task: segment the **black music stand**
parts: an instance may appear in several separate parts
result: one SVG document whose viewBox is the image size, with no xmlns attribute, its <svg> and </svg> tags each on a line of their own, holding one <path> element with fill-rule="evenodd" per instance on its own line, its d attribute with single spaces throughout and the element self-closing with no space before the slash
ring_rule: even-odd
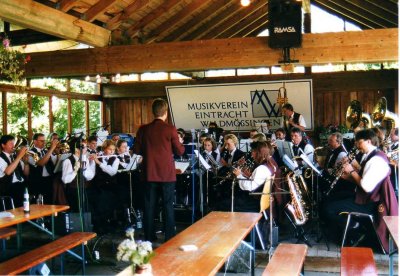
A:
<svg viewBox="0 0 400 276">
<path fill-rule="evenodd" d="M 134 171 L 137 169 L 138 159 L 141 158 L 137 155 L 134 159 L 130 167 L 120 171 L 124 172 L 128 172 L 127 173 L 129 177 L 129 187 L 130 201 L 130 205 L 127 209 L 127 216 L 128 224 L 132 224 L 131 215 L 132 215 L 132 213 L 136 220 L 136 229 L 140 229 L 143 228 L 139 226 L 141 222 L 142 221 L 139 221 L 140 216 L 136 213 L 141 211 L 140 210 L 136 211 L 135 210 L 133 206 L 133 196 L 132 177 L 132 171 Z"/>
</svg>

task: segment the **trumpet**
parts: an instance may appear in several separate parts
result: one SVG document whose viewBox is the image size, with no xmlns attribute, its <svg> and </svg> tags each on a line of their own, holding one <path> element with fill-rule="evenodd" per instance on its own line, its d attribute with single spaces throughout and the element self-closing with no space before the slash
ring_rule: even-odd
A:
<svg viewBox="0 0 400 276">
<path fill-rule="evenodd" d="M 29 143 L 27 138 L 22 136 L 17 136 L 16 141 L 14 147 L 14 152 L 15 150 L 14 157 L 15 157 L 20 150 L 24 147 L 30 148 L 29 147 Z M 36 162 L 40 159 L 38 154 L 30 150 L 28 150 L 25 154 L 25 156 L 29 156 L 32 157 L 36 164 Z"/>
</svg>

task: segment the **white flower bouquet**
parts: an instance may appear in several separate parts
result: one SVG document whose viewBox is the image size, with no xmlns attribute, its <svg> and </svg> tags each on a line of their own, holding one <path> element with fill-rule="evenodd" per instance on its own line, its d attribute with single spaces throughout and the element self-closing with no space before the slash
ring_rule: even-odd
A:
<svg viewBox="0 0 400 276">
<path fill-rule="evenodd" d="M 130 228 L 126 230 L 126 236 L 129 238 L 124 240 L 118 245 L 117 260 L 122 261 L 130 262 L 132 265 L 133 271 L 139 267 L 148 264 L 153 256 L 155 256 L 155 252 L 153 251 L 151 242 L 138 240 L 139 241 L 134 240 L 134 228 Z"/>
</svg>

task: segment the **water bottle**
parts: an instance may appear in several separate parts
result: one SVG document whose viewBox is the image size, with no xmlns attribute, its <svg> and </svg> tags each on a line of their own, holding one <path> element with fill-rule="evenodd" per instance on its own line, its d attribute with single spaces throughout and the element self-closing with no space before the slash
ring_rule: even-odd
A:
<svg viewBox="0 0 400 276">
<path fill-rule="evenodd" d="M 137 229 L 141 229 L 143 227 L 142 222 L 142 220 L 140 210 L 137 210 L 137 214 L 136 216 L 137 222 L 136 227 L 137 225 Z"/>
<path fill-rule="evenodd" d="M 23 198 L 23 210 L 25 214 L 31 213 L 30 212 L 29 197 L 28 188 L 25 188 L 25 190 Z"/>
</svg>

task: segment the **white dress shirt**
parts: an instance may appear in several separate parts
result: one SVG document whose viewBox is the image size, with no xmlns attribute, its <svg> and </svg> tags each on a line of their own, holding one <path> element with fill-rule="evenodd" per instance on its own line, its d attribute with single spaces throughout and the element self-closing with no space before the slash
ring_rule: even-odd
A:
<svg viewBox="0 0 400 276">
<path fill-rule="evenodd" d="M 379 156 L 374 156 L 366 163 L 364 167 L 363 174 L 361 178 L 360 184 L 364 191 L 368 193 L 373 191 L 378 184 L 387 176 L 390 170 L 389 166 L 385 160 Z M 376 148 L 375 146 L 370 146 L 368 153 L 364 154 L 361 160 L 361 164 Z"/>
<path fill-rule="evenodd" d="M 72 182 L 73 180 L 77 175 L 77 173 L 72 166 L 71 162 L 68 157 L 67 159 L 63 161 L 62 168 L 62 181 L 64 184 Z M 86 167 L 83 171 L 83 175 L 87 181 L 88 181 L 92 180 L 95 174 L 95 163 L 92 159 L 92 161 L 88 161 L 86 157 L 86 155 L 82 155 L 82 162 L 86 162 Z M 75 155 L 73 155 L 74 158 L 77 163 L 78 159 L 80 158 Z"/>
<path fill-rule="evenodd" d="M 251 176 L 248 180 L 241 174 L 236 177 L 239 181 L 239 187 L 243 190 L 249 191 L 253 191 L 265 183 L 266 180 L 272 176 L 272 174 L 266 165 L 259 165 L 253 172 Z"/>
<path fill-rule="evenodd" d="M 5 171 L 8 166 L 9 166 L 6 161 L 2 158 L 0 158 L 0 178 L 4 177 L 5 175 Z M 15 170 L 13 173 L 12 179 L 12 183 L 21 182 L 23 182 L 23 180 L 21 181 L 16 177 Z M 8 158 L 11 164 L 12 162 L 9 153 L 4 152 L 4 153 Z M 24 169 L 24 164 L 21 160 L 20 163 L 22 167 L 22 172 Z"/>
</svg>

